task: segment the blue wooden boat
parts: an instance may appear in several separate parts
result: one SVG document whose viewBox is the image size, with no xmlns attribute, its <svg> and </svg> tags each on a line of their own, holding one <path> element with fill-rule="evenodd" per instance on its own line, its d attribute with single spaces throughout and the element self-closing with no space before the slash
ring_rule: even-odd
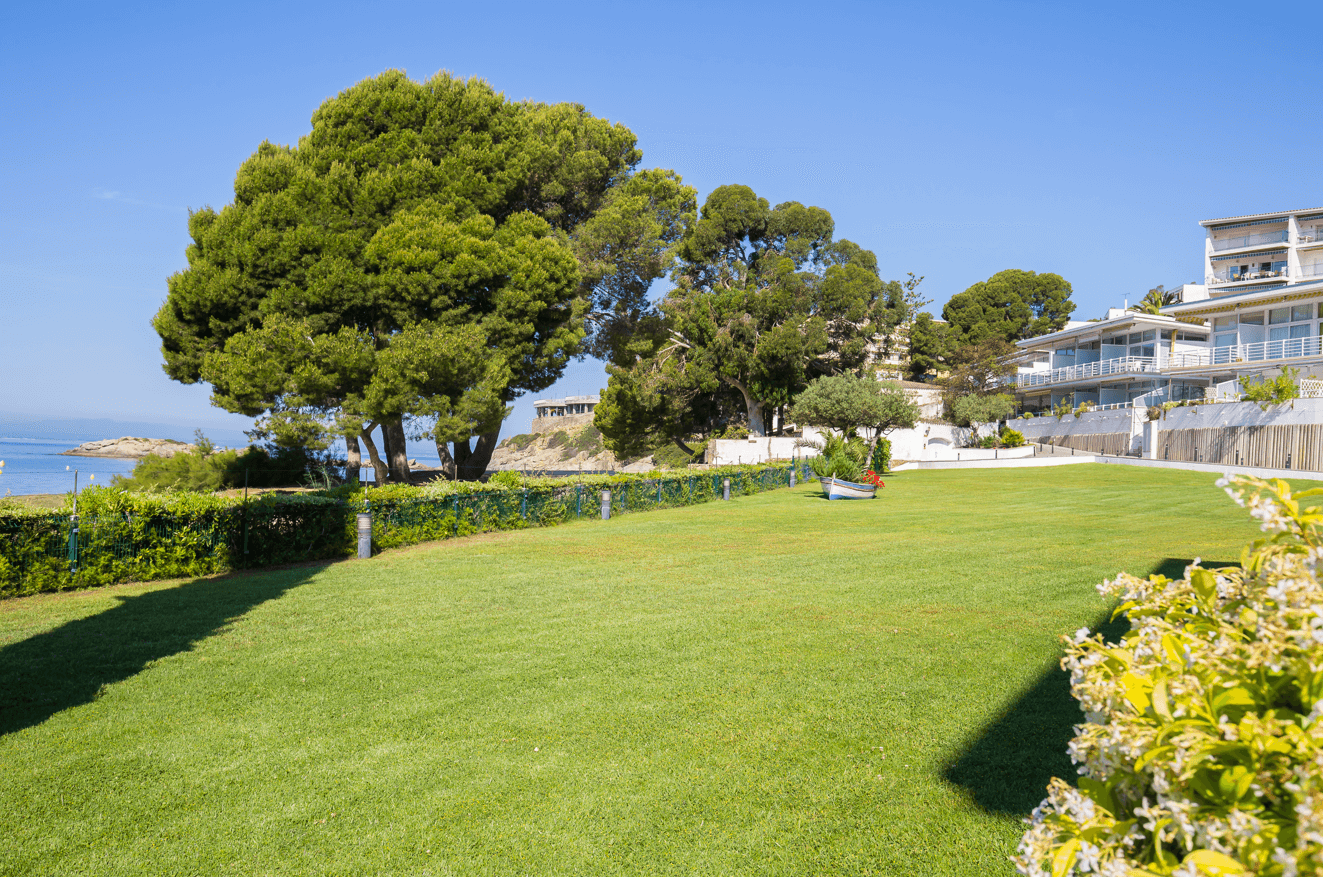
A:
<svg viewBox="0 0 1323 877">
<path fill-rule="evenodd" d="M 829 500 L 846 499 L 870 499 L 875 498 L 877 487 L 871 484 L 861 484 L 830 477 L 822 477 L 818 479 L 823 487 L 824 493 Z"/>
</svg>

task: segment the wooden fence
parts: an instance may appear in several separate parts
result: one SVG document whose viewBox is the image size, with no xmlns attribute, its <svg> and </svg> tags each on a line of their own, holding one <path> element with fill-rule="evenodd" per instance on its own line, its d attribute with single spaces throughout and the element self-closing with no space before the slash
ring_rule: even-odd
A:
<svg viewBox="0 0 1323 877">
<path fill-rule="evenodd" d="M 1286 468 L 1319 471 L 1323 470 L 1323 423 L 1270 426 L 1241 426 L 1161 431 L 1158 436 L 1157 459 L 1274 468 Z"/>
<path fill-rule="evenodd" d="M 1123 433 L 1105 433 L 1074 435 L 1048 436 L 1037 439 L 1039 443 L 1078 450 L 1086 453 L 1116 456 L 1124 456 L 1130 453 L 1131 438 L 1128 432 Z"/>
</svg>

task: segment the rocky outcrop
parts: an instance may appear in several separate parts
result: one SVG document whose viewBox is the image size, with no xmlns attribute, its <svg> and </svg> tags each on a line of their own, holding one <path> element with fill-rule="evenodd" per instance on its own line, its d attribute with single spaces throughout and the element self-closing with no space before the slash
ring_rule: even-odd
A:
<svg viewBox="0 0 1323 877">
<path fill-rule="evenodd" d="M 602 447 L 600 436 L 590 422 L 578 428 L 559 429 L 549 433 L 515 436 L 504 441 L 495 449 L 487 471 L 509 470 L 533 472 L 600 471 L 634 472 L 651 470 L 653 466 L 651 457 L 633 461 L 621 461 L 610 451 Z M 568 421 L 573 418 L 553 418 L 558 421 Z M 592 421 L 590 415 L 585 415 L 586 420 Z"/>
<path fill-rule="evenodd" d="M 93 457 L 108 457 L 128 459 L 139 459 L 151 455 L 169 457 L 179 453 L 193 450 L 195 445 L 174 440 L 127 437 L 115 439 L 95 441 L 83 443 L 74 449 L 62 452 L 65 455 Z"/>
</svg>

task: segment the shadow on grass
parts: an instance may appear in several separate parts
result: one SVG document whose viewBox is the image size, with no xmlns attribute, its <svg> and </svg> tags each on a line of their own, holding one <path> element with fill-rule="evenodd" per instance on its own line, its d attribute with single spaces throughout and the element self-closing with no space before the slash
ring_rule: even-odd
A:
<svg viewBox="0 0 1323 877">
<path fill-rule="evenodd" d="M 176 587 L 120 598 L 120 604 L 95 615 L 77 620 L 0 649 L 0 736 L 38 725 L 60 711 L 96 700 L 103 687 L 132 677 L 157 660 L 183 652 L 257 606 L 306 582 L 327 564 L 320 564 L 271 572 L 195 580 Z"/>
<path fill-rule="evenodd" d="M 1085 719 L 1070 691 L 1069 675 L 1057 666 L 1045 672 L 1008 710 L 989 724 L 948 763 L 943 772 L 944 779 L 968 791 L 980 808 L 993 813 L 1026 816 L 1042 801 L 1049 780 L 1055 776 L 1073 782 L 1077 774 L 1066 749 L 1074 734 L 1072 727 Z M 1112 621 L 1108 612 L 1088 627 L 1093 631 L 1102 633 L 1108 642 L 1115 642 L 1130 629 L 1125 617 Z M 1166 558 L 1149 572 L 1173 578 L 1182 578 L 1189 559 Z M 1204 562 L 1203 566 L 1216 567 L 1236 565 L 1230 563 Z"/>
</svg>

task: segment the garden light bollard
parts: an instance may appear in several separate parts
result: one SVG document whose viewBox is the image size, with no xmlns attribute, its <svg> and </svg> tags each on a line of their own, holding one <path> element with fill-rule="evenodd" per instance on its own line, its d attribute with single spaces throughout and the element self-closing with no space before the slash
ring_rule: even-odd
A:
<svg viewBox="0 0 1323 877">
<path fill-rule="evenodd" d="M 367 559 L 371 557 L 372 517 L 370 513 L 361 513 L 357 514 L 358 559 Z"/>
<path fill-rule="evenodd" d="M 723 500 L 727 502 L 730 498 L 730 478 L 723 478 Z"/>
<path fill-rule="evenodd" d="M 604 489 L 601 493 L 601 516 L 602 520 L 609 520 L 611 509 L 611 493 L 610 489 Z"/>
<path fill-rule="evenodd" d="M 793 463 L 790 470 L 789 479 L 789 487 L 794 488 L 796 485 L 796 472 Z"/>
</svg>

